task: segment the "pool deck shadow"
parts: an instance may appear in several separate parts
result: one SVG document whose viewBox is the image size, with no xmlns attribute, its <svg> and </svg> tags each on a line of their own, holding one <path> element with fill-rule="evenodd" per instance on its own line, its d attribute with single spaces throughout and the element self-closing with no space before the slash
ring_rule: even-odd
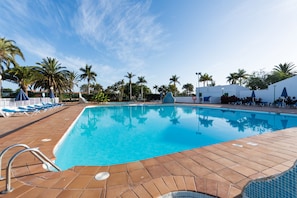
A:
<svg viewBox="0 0 297 198">
<path fill-rule="evenodd" d="M 224 198 L 239 197 L 242 189 L 246 183 L 252 179 L 268 176 L 282 172 L 290 168 L 297 158 L 297 127 L 265 134 L 186 151 L 125 164 L 110 166 L 78 166 L 62 172 L 50 172 L 44 169 L 41 162 L 30 153 L 25 153 L 16 158 L 13 164 L 11 185 L 14 190 L 7 194 L 0 195 L 1 197 L 111 197 L 135 198 L 137 197 L 158 197 L 174 191 L 188 191 L 199 192 Z M 39 147 L 39 150 L 54 161 L 53 149 L 57 143 L 86 105 L 80 104 L 71 105 L 67 104 L 57 109 L 31 116 L 15 116 L 7 118 L 0 117 L 0 147 L 1 151 L 11 145 L 21 143 L 26 144 L 31 147 Z M 296 114 L 297 109 L 268 107 L 261 107 L 234 105 L 207 105 L 219 108 L 230 108 Z M 3 156 L 1 175 L 5 176 L 7 164 L 11 156 L 22 148 L 14 148 Z M 107 180 L 97 181 L 95 175 L 101 172 L 109 172 L 110 176 Z M 0 183 L 0 191 L 5 190 L 7 181 L 3 179 Z"/>
</svg>

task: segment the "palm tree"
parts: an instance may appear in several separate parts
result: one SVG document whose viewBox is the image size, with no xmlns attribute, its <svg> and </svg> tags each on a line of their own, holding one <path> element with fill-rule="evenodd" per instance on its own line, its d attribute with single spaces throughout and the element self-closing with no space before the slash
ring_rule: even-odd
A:
<svg viewBox="0 0 297 198">
<path fill-rule="evenodd" d="M 74 87 L 78 87 L 79 78 L 79 74 L 78 76 L 77 72 L 73 71 L 71 72 L 69 72 L 68 83 L 69 92 L 72 93 L 74 91 Z"/>
<path fill-rule="evenodd" d="M 248 78 L 249 75 L 248 75 L 244 69 L 238 69 L 238 71 L 237 75 L 238 81 L 240 86 L 245 83 L 245 82 Z"/>
<path fill-rule="evenodd" d="M 296 75 L 296 71 L 292 71 L 295 69 L 295 65 L 292 63 L 286 63 L 282 64 L 280 63 L 279 65 L 275 65 L 273 69 L 273 72 L 278 74 L 282 79 L 281 80 L 291 77 L 295 75 Z"/>
<path fill-rule="evenodd" d="M 158 89 L 158 85 L 154 85 L 153 88 L 154 90 L 155 88 L 155 93 L 156 93 Z"/>
<path fill-rule="evenodd" d="M 192 93 L 194 89 L 194 86 L 192 84 L 188 83 L 184 85 L 183 86 L 182 88 L 186 90 L 187 95 L 189 95 L 191 91 Z"/>
<path fill-rule="evenodd" d="M 92 88 L 94 93 L 99 93 L 103 91 L 103 86 L 97 83 L 96 84 L 92 84 L 90 87 Z"/>
<path fill-rule="evenodd" d="M 212 76 L 211 76 L 206 73 L 202 75 L 201 74 L 200 80 L 199 78 L 200 82 L 203 82 L 203 86 L 205 87 L 205 83 L 206 81 L 206 85 L 208 81 L 212 81 Z"/>
<path fill-rule="evenodd" d="M 123 79 L 117 82 L 112 86 L 113 88 L 116 93 L 117 95 L 118 93 L 118 100 L 121 101 L 122 101 L 124 92 L 124 87 L 125 89 L 124 85 L 125 83 Z"/>
<path fill-rule="evenodd" d="M 166 85 L 161 85 L 158 89 L 158 91 L 159 93 L 164 95 L 169 89 Z"/>
<path fill-rule="evenodd" d="M 147 81 L 146 81 L 144 76 L 142 76 L 138 77 L 137 85 L 138 84 L 140 84 L 141 88 L 141 99 L 143 99 L 143 84 L 147 83 Z"/>
<path fill-rule="evenodd" d="M 87 89 L 88 93 L 89 95 L 90 93 L 90 82 L 93 81 L 94 81 L 95 83 L 97 74 L 95 72 L 91 71 L 92 67 L 92 65 L 90 65 L 86 64 L 85 68 L 80 68 L 80 71 L 83 72 L 80 76 L 80 79 L 83 80 L 87 79 L 88 91 Z"/>
<path fill-rule="evenodd" d="M 176 84 L 176 83 L 180 84 L 181 83 L 177 80 L 180 78 L 175 75 L 174 75 L 168 80 L 170 80 L 170 84 L 173 83 L 174 91 L 174 96 L 176 91 L 177 91 Z"/>
<path fill-rule="evenodd" d="M 236 84 L 237 82 L 238 76 L 237 78 L 237 73 L 230 73 L 229 77 L 228 75 L 227 78 L 227 82 L 231 84 Z"/>
<path fill-rule="evenodd" d="M 129 79 L 129 91 L 130 93 L 129 98 L 131 101 L 132 97 L 132 78 L 136 75 L 132 74 L 132 71 L 131 73 L 127 72 L 127 75 L 123 76 Z"/>
<path fill-rule="evenodd" d="M 37 71 L 38 75 L 36 77 L 37 79 L 34 85 L 34 89 L 37 88 L 41 88 L 50 90 L 52 88 L 60 93 L 63 91 L 68 89 L 69 85 L 68 81 L 70 72 L 63 66 L 54 58 L 47 57 L 47 58 L 42 59 L 42 62 L 38 62 L 36 67 L 34 67 L 34 70 Z"/>
<path fill-rule="evenodd" d="M 87 92 L 88 90 L 88 85 L 86 84 L 84 84 L 80 86 L 80 92 Z"/>
<path fill-rule="evenodd" d="M 77 72 L 73 71 L 71 72 L 69 72 L 68 80 L 67 81 L 68 83 L 67 88 L 69 92 L 70 101 L 72 99 L 72 95 L 74 90 L 74 87 L 78 87 L 79 78 L 79 74 L 78 76 Z"/>
<path fill-rule="evenodd" d="M 2 96 L 2 89 L 1 91 L 2 83 L 2 76 L 4 71 L 4 67 L 5 65 L 8 70 L 10 67 L 11 62 L 14 66 L 16 66 L 18 65 L 15 59 L 16 56 L 20 56 L 23 60 L 25 59 L 21 50 L 16 46 L 14 41 L 12 40 L 8 40 L 4 38 L 0 38 L 0 99 Z"/>
<path fill-rule="evenodd" d="M 17 66 L 13 68 L 8 70 L 7 71 L 8 76 L 6 77 L 8 78 L 7 80 L 17 83 L 20 87 L 20 88 L 24 90 L 24 91 L 28 96 L 28 87 L 36 81 L 36 71 L 34 70 L 34 66 Z"/>
</svg>

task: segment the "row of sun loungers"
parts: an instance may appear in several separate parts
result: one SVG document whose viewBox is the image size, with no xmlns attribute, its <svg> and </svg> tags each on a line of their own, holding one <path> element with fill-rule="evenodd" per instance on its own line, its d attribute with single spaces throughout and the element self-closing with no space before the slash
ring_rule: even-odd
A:
<svg viewBox="0 0 297 198">
<path fill-rule="evenodd" d="M 33 115 L 42 112 L 40 111 L 45 111 L 58 107 L 62 106 L 64 104 L 58 103 L 42 103 L 38 104 L 24 106 L 12 107 L 2 107 L 0 110 L 0 115 L 2 115 L 4 117 L 9 117 L 13 115 L 21 114 L 29 116 L 29 115 Z"/>
</svg>

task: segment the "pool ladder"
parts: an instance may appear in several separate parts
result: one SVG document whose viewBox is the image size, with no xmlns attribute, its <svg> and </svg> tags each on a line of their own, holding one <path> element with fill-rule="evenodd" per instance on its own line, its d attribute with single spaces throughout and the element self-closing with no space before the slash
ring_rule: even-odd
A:
<svg viewBox="0 0 297 198">
<path fill-rule="evenodd" d="M 0 154 L 0 180 L 4 180 L 5 178 L 1 176 L 2 166 L 2 159 L 5 153 L 9 150 L 16 147 L 24 147 L 24 149 L 17 152 L 11 157 L 8 163 L 6 170 L 6 189 L 0 192 L 0 194 L 5 194 L 13 191 L 13 189 L 11 186 L 11 172 L 12 164 L 15 158 L 22 154 L 22 153 L 29 152 L 31 153 L 47 166 L 51 165 L 53 167 L 58 171 L 61 171 L 61 169 L 57 166 L 47 157 L 40 151 L 39 151 L 38 147 L 32 148 L 31 148 L 25 144 L 14 144 L 4 149 Z"/>
</svg>

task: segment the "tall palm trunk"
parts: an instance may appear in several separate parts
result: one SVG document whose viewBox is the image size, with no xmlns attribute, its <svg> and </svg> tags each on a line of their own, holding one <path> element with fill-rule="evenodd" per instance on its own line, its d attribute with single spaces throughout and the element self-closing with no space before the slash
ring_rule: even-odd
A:
<svg viewBox="0 0 297 198">
<path fill-rule="evenodd" d="M 130 83 L 130 89 L 129 87 L 130 91 L 130 101 L 132 98 L 132 83 L 130 81 L 129 85 Z"/>
<path fill-rule="evenodd" d="M 141 85 L 141 98 L 143 101 L 143 85 Z"/>
<path fill-rule="evenodd" d="M 87 92 L 88 90 L 88 95 L 90 95 L 90 80 L 88 78 L 88 84 L 87 82 L 88 86 L 87 88 L 88 88 Z"/>
</svg>

